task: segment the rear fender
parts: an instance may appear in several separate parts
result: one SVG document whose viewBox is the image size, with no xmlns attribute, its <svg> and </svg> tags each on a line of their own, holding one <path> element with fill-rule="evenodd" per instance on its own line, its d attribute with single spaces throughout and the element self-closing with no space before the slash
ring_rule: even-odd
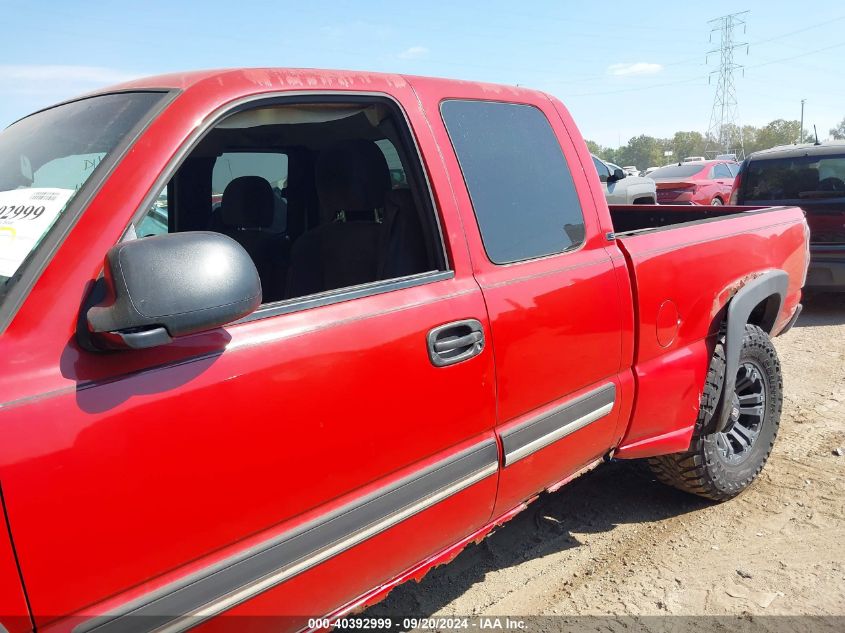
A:
<svg viewBox="0 0 845 633">
<path fill-rule="evenodd" d="M 654 186 L 647 183 L 637 183 L 628 187 L 626 191 L 628 200 L 631 201 L 638 198 L 647 197 L 651 197 L 653 200 L 656 196 L 656 190 Z"/>
<path fill-rule="evenodd" d="M 727 424 L 731 410 L 730 406 L 725 406 L 727 399 L 734 390 L 740 355 L 746 325 L 754 309 L 763 302 L 771 298 L 765 305 L 765 309 L 759 321 L 760 326 L 766 333 L 771 333 L 786 297 L 789 279 L 788 274 L 781 270 L 770 270 L 748 281 L 738 289 L 727 305 L 725 339 L 726 366 L 725 373 L 725 381 L 722 389 L 715 419 L 715 431 L 722 431 Z"/>
</svg>

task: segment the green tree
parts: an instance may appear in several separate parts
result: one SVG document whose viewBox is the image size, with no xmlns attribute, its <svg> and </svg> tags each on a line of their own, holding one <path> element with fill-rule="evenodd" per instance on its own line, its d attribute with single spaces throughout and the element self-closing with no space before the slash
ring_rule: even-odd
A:
<svg viewBox="0 0 845 633">
<path fill-rule="evenodd" d="M 619 151 L 622 149 L 620 148 L 615 149 L 607 147 L 601 147 L 601 153 L 597 155 L 604 160 L 611 163 L 618 164 L 619 160 Z"/>
<path fill-rule="evenodd" d="M 592 140 L 585 140 L 590 153 L 608 162 L 615 163 L 616 154 L 616 150 L 608 147 L 604 147 Z"/>
<path fill-rule="evenodd" d="M 650 166 L 664 164 L 664 149 L 671 146 L 671 142 L 664 139 L 660 139 L 646 135 L 640 135 L 629 140 L 628 144 L 619 148 L 616 152 L 617 164 L 623 165 L 635 165 L 640 169 L 644 169 Z"/>
<path fill-rule="evenodd" d="M 695 131 L 678 131 L 669 139 L 661 139 L 646 135 L 641 135 L 631 138 L 628 143 L 617 148 L 604 147 L 593 141 L 586 141 L 590 151 L 604 160 L 621 166 L 634 165 L 641 169 L 680 161 L 687 156 L 712 156 L 713 152 L 720 153 L 719 144 L 716 139 Z M 741 128 L 742 144 L 746 154 L 780 145 L 792 144 L 798 140 L 800 124 L 797 120 L 777 119 L 760 128 L 748 124 Z M 734 126 L 723 130 L 722 136 L 730 139 L 731 149 L 739 154 L 740 144 L 740 129 Z M 835 139 L 845 139 L 845 118 L 841 123 L 829 132 Z M 802 142 L 813 142 L 814 135 L 806 130 Z M 668 149 L 673 153 L 669 156 L 663 155 Z"/>
<path fill-rule="evenodd" d="M 706 143 L 705 137 L 700 133 L 696 131 L 680 131 L 676 132 L 671 142 L 672 156 L 668 157 L 663 162 L 680 161 L 687 156 L 703 156 L 704 154 Z M 659 165 L 664 163 L 655 163 Z"/>
<path fill-rule="evenodd" d="M 798 140 L 800 129 L 800 122 L 796 120 L 792 120 L 776 119 L 758 130 L 755 141 L 755 146 L 751 151 L 766 149 L 780 145 L 786 145 L 794 143 Z M 812 135 L 805 134 L 801 142 L 810 142 L 814 139 Z M 749 148 L 746 146 L 746 153 L 749 153 Z"/>
<path fill-rule="evenodd" d="M 603 149 L 599 144 L 589 139 L 585 139 L 585 142 L 591 154 L 593 154 L 597 156 L 601 156 Z"/>
<path fill-rule="evenodd" d="M 751 125 L 744 125 L 742 129 L 743 144 L 746 154 L 750 153 L 759 149 L 757 145 L 758 141 L 758 135 L 759 129 Z"/>
<path fill-rule="evenodd" d="M 845 140 L 845 117 L 836 127 L 830 129 L 830 134 L 834 139 L 839 140 Z"/>
</svg>

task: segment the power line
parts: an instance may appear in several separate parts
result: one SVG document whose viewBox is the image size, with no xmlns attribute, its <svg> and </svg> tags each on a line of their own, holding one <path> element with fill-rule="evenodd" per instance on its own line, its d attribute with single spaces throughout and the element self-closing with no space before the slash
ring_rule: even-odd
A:
<svg viewBox="0 0 845 633">
<path fill-rule="evenodd" d="M 750 43 L 751 46 L 772 42 L 817 28 L 841 21 L 845 20 L 845 16 L 839 16 L 822 22 L 817 23 L 795 30 L 772 37 L 756 41 Z"/>
<path fill-rule="evenodd" d="M 652 84 L 645 86 L 606 91 L 581 93 L 567 95 L 567 98 L 573 97 L 592 96 L 615 94 L 648 90 L 658 88 L 690 83 L 705 79 L 710 75 L 701 75 L 695 77 L 674 81 L 657 84 Z"/>
<path fill-rule="evenodd" d="M 813 50 L 790 56 L 747 66 L 748 69 L 757 68 L 773 64 L 789 61 L 822 52 L 845 46 L 845 42 L 841 42 L 829 46 Z"/>
<path fill-rule="evenodd" d="M 706 139 L 705 153 L 711 151 L 715 154 L 720 153 L 735 153 L 744 159 L 744 147 L 741 128 L 739 124 L 738 104 L 734 79 L 734 73 L 744 67 L 734 62 L 734 49 L 748 47 L 747 42 L 734 42 L 734 31 L 740 27 L 745 31 L 745 16 L 750 12 L 744 11 L 719 17 L 708 22 L 712 26 L 710 34 L 719 33 L 719 47 L 708 52 L 708 55 L 719 53 L 719 69 L 710 74 L 719 74 Z M 710 144 L 715 144 L 718 151 L 710 150 Z"/>
</svg>

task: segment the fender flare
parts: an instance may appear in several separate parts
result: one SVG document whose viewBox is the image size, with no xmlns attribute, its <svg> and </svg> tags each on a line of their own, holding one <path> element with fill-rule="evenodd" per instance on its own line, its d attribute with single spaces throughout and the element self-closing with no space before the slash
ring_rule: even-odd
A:
<svg viewBox="0 0 845 633">
<path fill-rule="evenodd" d="M 715 431 L 719 432 L 727 426 L 731 410 L 730 406 L 725 406 L 728 395 L 734 391 L 745 327 L 753 310 L 763 301 L 772 296 L 776 296 L 778 301 L 769 304 L 763 317 L 762 325 L 767 334 L 772 332 L 786 297 L 789 280 L 788 274 L 781 270 L 769 270 L 745 284 L 728 303 L 726 318 L 725 351 L 726 359 L 725 377 L 718 404 Z"/>
</svg>

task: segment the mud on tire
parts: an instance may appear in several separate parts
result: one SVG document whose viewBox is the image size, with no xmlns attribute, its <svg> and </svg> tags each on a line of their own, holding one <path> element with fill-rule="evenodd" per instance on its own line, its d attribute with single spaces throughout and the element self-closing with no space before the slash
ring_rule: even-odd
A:
<svg viewBox="0 0 845 633">
<path fill-rule="evenodd" d="M 770 454 L 777 434 L 782 406 L 782 379 L 780 363 L 773 345 L 767 334 L 757 326 L 746 325 L 740 355 L 736 389 L 725 401 L 725 406 L 735 406 L 739 414 L 733 417 L 723 433 L 708 432 L 720 398 L 725 372 L 724 336 L 717 343 L 709 368 L 690 449 L 685 452 L 656 457 L 649 460 L 651 470 L 661 482 L 684 491 L 719 501 L 734 497 L 748 487 L 760 473 Z"/>
</svg>

